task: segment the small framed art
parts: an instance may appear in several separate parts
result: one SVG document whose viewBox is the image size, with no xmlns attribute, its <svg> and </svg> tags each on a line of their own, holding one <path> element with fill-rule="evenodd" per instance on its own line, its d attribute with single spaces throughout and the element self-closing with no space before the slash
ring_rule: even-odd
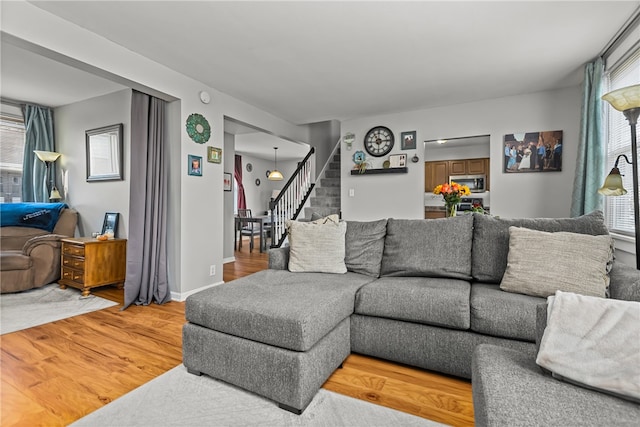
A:
<svg viewBox="0 0 640 427">
<path fill-rule="evenodd" d="M 402 132 L 401 135 L 401 149 L 403 150 L 407 150 L 416 149 L 416 131 L 411 131 L 407 132 Z"/>
<path fill-rule="evenodd" d="M 115 212 L 107 212 L 104 217 L 102 229 L 101 234 L 103 235 L 109 232 L 112 233 L 114 238 L 117 237 L 117 233 L 119 218 L 119 213 Z"/>
<path fill-rule="evenodd" d="M 193 155 L 188 155 L 188 175 L 198 176 L 202 176 L 202 157 Z"/>
<path fill-rule="evenodd" d="M 231 173 L 224 173 L 223 176 L 223 189 L 228 192 L 232 191 L 232 177 Z"/>
<path fill-rule="evenodd" d="M 391 168 L 396 168 L 405 167 L 406 165 L 407 154 L 400 154 L 398 155 L 393 155 L 389 157 L 390 167 Z"/>
<path fill-rule="evenodd" d="M 215 163 L 221 163 L 222 157 L 222 150 L 221 148 L 211 147 L 209 145 L 207 152 L 208 156 L 207 157 L 208 162 Z"/>
</svg>

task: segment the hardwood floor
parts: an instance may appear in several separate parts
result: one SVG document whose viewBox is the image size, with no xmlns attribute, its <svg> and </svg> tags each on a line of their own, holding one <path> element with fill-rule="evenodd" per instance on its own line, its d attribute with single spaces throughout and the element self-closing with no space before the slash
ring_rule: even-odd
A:
<svg viewBox="0 0 640 427">
<path fill-rule="evenodd" d="M 164 305 L 133 306 L 122 312 L 123 292 L 111 286 L 92 290 L 96 295 L 118 302 L 118 306 L 0 336 L 0 406 L 2 426 L 64 426 L 90 413 L 181 363 L 181 329 L 184 322 L 184 303 L 172 301 Z M 326 389 L 450 425 L 473 426 L 473 409 L 469 382 L 353 353 L 324 385 Z M 267 268 L 267 254 L 255 249 L 251 254 L 247 243 L 241 250 L 235 252 L 236 262 L 224 264 L 224 282 Z"/>
</svg>

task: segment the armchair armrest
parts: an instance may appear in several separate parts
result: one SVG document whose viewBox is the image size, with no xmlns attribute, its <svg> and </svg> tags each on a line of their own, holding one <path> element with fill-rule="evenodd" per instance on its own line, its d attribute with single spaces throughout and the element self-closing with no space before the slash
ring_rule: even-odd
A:
<svg viewBox="0 0 640 427">
<path fill-rule="evenodd" d="M 53 248 L 60 248 L 62 238 L 67 238 L 68 236 L 57 234 L 47 234 L 43 235 L 37 236 L 28 240 L 23 247 L 22 250 L 23 255 L 30 256 L 33 250 L 37 248 L 38 246 L 43 245 L 49 246 Z"/>
<path fill-rule="evenodd" d="M 614 262 L 613 267 L 610 273 L 610 297 L 616 299 L 632 301 L 640 301 L 640 270 L 618 262 Z"/>
</svg>

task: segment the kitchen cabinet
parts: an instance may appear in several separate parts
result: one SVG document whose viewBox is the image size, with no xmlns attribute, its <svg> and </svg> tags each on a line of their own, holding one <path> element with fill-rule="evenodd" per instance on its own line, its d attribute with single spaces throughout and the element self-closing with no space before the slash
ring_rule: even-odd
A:
<svg viewBox="0 0 640 427">
<path fill-rule="evenodd" d="M 449 170 L 448 161 L 435 161 L 431 162 L 425 162 L 425 192 L 432 192 L 437 185 L 442 184 L 448 182 L 449 174 Z"/>
<path fill-rule="evenodd" d="M 444 209 L 440 210 L 433 210 L 425 209 L 425 214 L 424 218 L 427 219 L 431 219 L 444 218 L 446 217 L 446 213 Z"/>
<path fill-rule="evenodd" d="M 468 174 L 467 171 L 467 160 L 451 160 L 447 163 L 449 163 L 449 175 L 464 175 Z"/>
<path fill-rule="evenodd" d="M 467 174 L 471 175 L 486 174 L 487 172 L 486 167 L 487 159 L 481 158 L 476 159 L 469 159 L 466 161 L 467 165 Z"/>
</svg>

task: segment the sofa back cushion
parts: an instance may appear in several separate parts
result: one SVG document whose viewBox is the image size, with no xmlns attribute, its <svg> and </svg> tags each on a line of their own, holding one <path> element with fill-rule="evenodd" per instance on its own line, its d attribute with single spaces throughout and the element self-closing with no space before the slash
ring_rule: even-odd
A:
<svg viewBox="0 0 640 427">
<path fill-rule="evenodd" d="M 348 271 L 359 273 L 374 277 L 379 277 L 384 248 L 387 223 L 387 219 L 368 222 L 347 221 L 345 241 L 345 263 Z"/>
<path fill-rule="evenodd" d="M 389 219 L 387 225 L 387 231 L 382 262 L 381 276 L 407 276 L 444 277 L 462 279 L 471 279 L 471 253 L 473 217 L 469 214 L 455 217 L 449 218 L 418 220 L 405 220 Z"/>
<path fill-rule="evenodd" d="M 478 281 L 492 283 L 500 283 L 506 268 L 509 249 L 509 226 L 522 227 L 540 231 L 553 232 L 568 232 L 595 235 L 605 235 L 609 233 L 604 221 L 603 212 L 595 211 L 589 214 L 574 218 L 561 218 L 557 219 L 549 218 L 506 219 L 474 213 L 472 261 L 472 277 Z"/>
</svg>

